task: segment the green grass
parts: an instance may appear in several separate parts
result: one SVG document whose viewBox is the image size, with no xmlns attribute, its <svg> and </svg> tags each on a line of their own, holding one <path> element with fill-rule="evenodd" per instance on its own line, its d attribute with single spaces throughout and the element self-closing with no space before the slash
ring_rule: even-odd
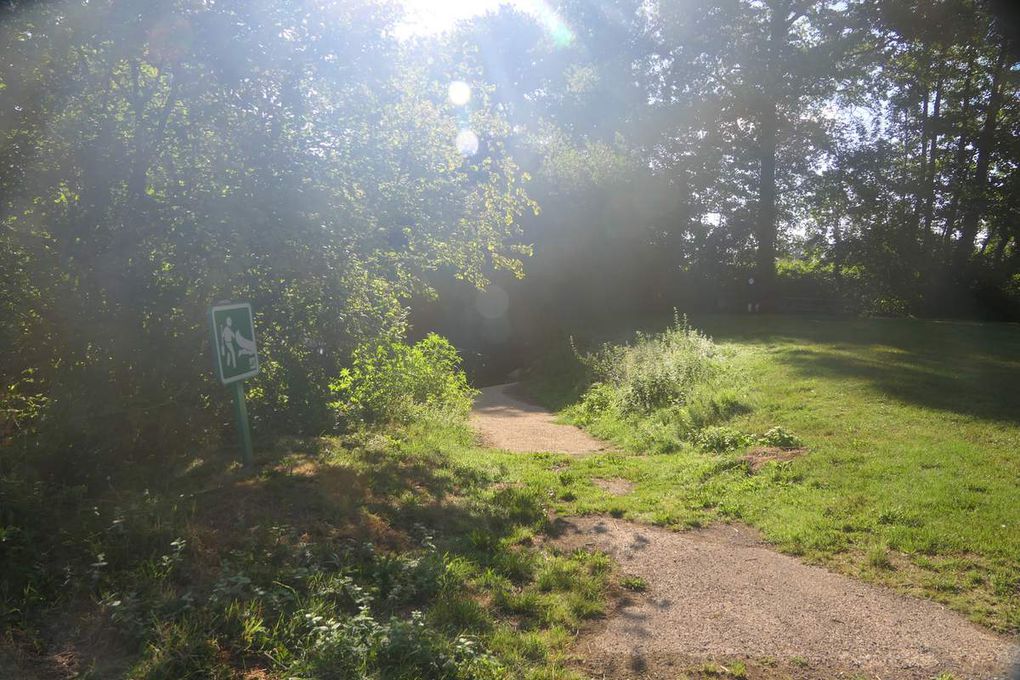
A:
<svg viewBox="0 0 1020 680">
<path fill-rule="evenodd" d="M 724 426 L 733 432 L 760 435 L 778 425 L 802 440 L 807 453 L 789 462 L 769 463 L 754 475 L 743 460 L 744 446 L 725 453 L 708 452 L 682 440 L 661 412 L 641 417 L 612 415 L 586 425 L 592 432 L 615 441 L 625 451 L 578 458 L 550 455 L 492 458 L 507 478 L 523 478 L 555 499 L 559 513 L 607 513 L 680 529 L 720 520 L 739 520 L 755 526 L 780 549 L 853 575 L 943 602 L 982 623 L 1004 631 L 1020 631 L 1020 454 L 1020 326 L 903 320 L 855 320 L 770 317 L 708 317 L 694 323 L 718 342 L 726 369 L 710 390 L 734 395 L 743 408 L 723 418 Z M 625 497 L 609 496 L 591 482 L 595 477 L 620 477 L 635 483 L 634 491 Z M 571 402 L 562 389 L 545 391 L 556 377 L 535 384 L 535 395 L 561 407 Z"/>
<path fill-rule="evenodd" d="M 620 584 L 624 589 L 636 592 L 643 592 L 647 590 L 648 586 L 647 582 L 643 578 L 636 576 L 625 576 L 620 580 Z"/>
<path fill-rule="evenodd" d="M 357 434 L 341 439 L 283 441 L 259 456 L 260 474 L 251 479 L 213 462 L 198 462 L 159 490 L 88 499 L 50 545 L 32 545 L 40 572 L 27 575 L 32 601 L 8 590 L 4 600 L 5 630 L 17 632 L 0 638 L 0 671 L 31 680 L 53 652 L 72 641 L 81 677 L 183 678 L 284 677 L 407 679 L 430 678 L 576 678 L 568 664 L 570 643 L 587 621 L 602 617 L 617 577 L 608 556 L 597 552 L 562 553 L 535 544 L 534 537 L 548 528 L 546 501 L 535 489 L 499 483 L 477 466 L 454 461 L 449 451 L 473 451 L 467 429 L 448 420 L 405 430 Z M 86 544 L 81 556 L 63 555 L 51 565 L 44 562 L 59 545 Z M 43 490 L 37 499 L 40 509 L 48 498 Z"/>
<path fill-rule="evenodd" d="M 559 553 L 539 537 L 549 530 L 551 514 L 602 513 L 679 529 L 732 520 L 750 523 L 781 549 L 846 573 L 946 603 L 983 624 L 1005 631 L 1020 631 L 1020 445 L 1020 328 L 1015 326 L 874 320 L 867 321 L 716 317 L 696 322 L 719 344 L 718 370 L 697 384 L 684 407 L 663 407 L 646 416 L 595 416 L 587 426 L 618 443 L 620 450 L 584 456 L 506 453 L 477 447 L 464 427 L 450 420 L 340 438 L 285 440 L 259 453 L 260 475 L 244 478 L 223 454 L 207 455 L 174 472 L 112 484 L 97 494 L 14 475 L 2 477 L 4 569 L 0 673 L 27 678 L 52 676 L 47 659 L 71 646 L 81 677 L 183 678 L 278 677 L 461 678 L 571 678 L 571 644 L 586 622 L 605 616 L 609 596 L 620 588 L 640 592 L 648 584 L 618 572 L 607 556 L 596 552 Z M 583 376 L 561 360 L 562 371 L 532 385 L 548 401 L 567 408 L 583 395 Z M 743 458 L 749 440 L 799 443 L 806 451 L 792 461 L 768 463 L 755 473 Z M 594 479 L 629 479 L 634 489 L 622 497 L 605 492 Z M 720 664 L 731 678 L 745 673 L 742 661 Z"/>
</svg>

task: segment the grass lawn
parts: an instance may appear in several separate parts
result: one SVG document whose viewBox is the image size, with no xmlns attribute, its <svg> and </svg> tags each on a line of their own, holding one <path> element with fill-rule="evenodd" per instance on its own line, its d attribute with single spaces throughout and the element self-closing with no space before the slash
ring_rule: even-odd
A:
<svg viewBox="0 0 1020 680">
<path fill-rule="evenodd" d="M 554 500 L 556 510 L 563 513 L 607 513 L 662 525 L 688 528 L 719 520 L 741 520 L 757 527 L 782 550 L 849 574 L 943 602 L 974 620 L 1003 631 L 1020 631 L 1020 332 L 1019 326 L 930 321 L 814 319 L 799 317 L 706 317 L 693 323 L 720 343 L 726 369 L 720 388 L 735 393 L 745 408 L 728 419 L 726 427 L 758 435 L 777 425 L 798 435 L 807 451 L 792 461 L 769 463 L 753 474 L 742 449 L 713 454 L 684 443 L 670 453 L 643 455 L 641 442 L 663 438 L 656 423 L 633 418 L 593 424 L 592 432 L 615 439 L 624 451 L 581 457 L 489 454 L 483 464 L 507 480 L 522 479 Z M 632 494 L 610 496 L 592 481 L 598 478 L 623 478 L 634 483 Z M 535 396 L 563 404 L 563 391 L 543 390 L 541 381 Z"/>
</svg>

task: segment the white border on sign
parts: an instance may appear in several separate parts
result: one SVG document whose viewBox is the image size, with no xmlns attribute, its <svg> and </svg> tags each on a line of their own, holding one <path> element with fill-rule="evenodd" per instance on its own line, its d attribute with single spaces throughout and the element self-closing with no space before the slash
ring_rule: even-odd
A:
<svg viewBox="0 0 1020 680">
<path fill-rule="evenodd" d="M 216 360 L 217 375 L 222 385 L 228 385 L 252 377 L 258 373 L 259 365 L 257 343 L 254 325 L 254 317 L 250 303 L 238 303 L 234 304 L 211 306 L 209 314 L 213 343 L 213 349 Z M 247 307 L 252 323 L 253 336 L 252 341 L 255 346 L 254 366 L 251 371 L 225 379 L 222 364 L 223 359 L 221 354 L 218 350 L 217 342 L 219 335 L 216 328 L 215 312 L 228 311 Z"/>
</svg>

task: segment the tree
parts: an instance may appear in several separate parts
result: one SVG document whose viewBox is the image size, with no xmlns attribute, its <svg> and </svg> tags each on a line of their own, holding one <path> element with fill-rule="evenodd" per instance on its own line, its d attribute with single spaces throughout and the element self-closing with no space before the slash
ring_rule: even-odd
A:
<svg viewBox="0 0 1020 680">
<path fill-rule="evenodd" d="M 872 208 L 853 222 L 857 253 L 851 265 L 868 270 L 875 291 L 882 289 L 884 301 L 899 300 L 886 309 L 922 313 L 970 313 L 987 303 L 973 298 L 978 288 L 1002 290 L 1009 274 L 991 261 L 1001 262 L 1011 238 L 997 239 L 1011 230 L 1001 227 L 992 208 L 1000 205 L 1015 157 L 1008 152 L 1010 133 L 997 124 L 1009 117 L 1011 79 L 1005 43 L 983 6 L 964 1 L 947 0 L 912 4 L 883 3 L 874 5 L 864 14 L 878 49 L 867 56 L 854 105 L 872 121 L 871 126 L 844 126 L 839 130 L 840 147 L 856 151 L 841 154 L 826 173 L 838 185 L 849 187 L 859 203 L 862 190 Z M 997 246 L 985 257 L 984 250 L 993 240 Z M 880 164 L 872 162 L 878 152 L 886 157 Z M 829 193 L 818 197 L 831 202 L 836 195 Z M 980 232 L 985 233 L 980 249 L 976 241 Z"/>
<path fill-rule="evenodd" d="M 689 165 L 690 159 L 705 156 L 718 159 L 712 183 L 735 182 L 708 210 L 722 214 L 725 220 L 753 223 L 755 285 L 760 302 L 768 307 L 774 295 L 775 263 L 780 235 L 795 219 L 799 188 L 805 176 L 822 160 L 832 122 L 826 111 L 838 93 L 843 60 L 859 37 L 850 18 L 855 6 L 843 3 L 773 1 L 762 3 L 730 2 L 708 8 L 662 3 L 650 11 L 648 32 L 658 43 L 655 57 L 646 68 L 656 106 L 674 113 L 669 117 L 680 122 L 681 127 L 667 127 L 661 148 L 682 148 L 660 157 L 665 168 Z"/>
<path fill-rule="evenodd" d="M 987 188 L 991 159 L 996 139 L 998 120 L 1004 97 L 1004 78 L 1007 71 L 1007 49 L 1004 43 L 999 49 L 991 70 L 991 80 L 987 103 L 984 109 L 981 131 L 976 141 L 976 164 L 970 193 L 960 227 L 960 237 L 957 244 L 955 265 L 958 272 L 963 269 L 973 252 L 975 239 L 978 233 L 979 221 L 988 209 Z"/>
<path fill-rule="evenodd" d="M 231 2 L 201 4 L 124 2 L 60 3 L 6 6 L 2 27 L 3 173 L 0 177 L 0 254 L 13 268 L 0 298 L 16 319 L 18 342 L 2 359 L 0 377 L 10 385 L 25 368 L 35 368 L 53 402 L 52 411 L 78 449 L 160 451 L 154 442 L 186 440 L 215 427 L 208 405 L 221 403 L 210 377 L 204 310 L 223 297 L 252 300 L 266 369 L 253 385 L 256 413 L 262 422 L 291 430 L 319 431 L 329 426 L 326 385 L 362 339 L 402 334 L 408 297 L 426 287 L 426 273 L 445 266 L 478 284 L 495 270 L 520 268 L 517 219 L 530 205 L 514 163 L 500 142 L 509 129 L 483 98 L 478 98 L 469 123 L 486 143 L 484 153 L 465 157 L 456 149 L 457 115 L 445 98 L 447 85 L 392 36 L 393 8 L 358 0 L 309 3 Z"/>
</svg>

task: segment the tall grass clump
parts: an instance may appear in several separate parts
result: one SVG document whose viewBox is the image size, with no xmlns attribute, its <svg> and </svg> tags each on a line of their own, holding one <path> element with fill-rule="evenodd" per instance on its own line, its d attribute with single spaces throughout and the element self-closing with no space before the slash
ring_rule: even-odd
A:
<svg viewBox="0 0 1020 680">
<path fill-rule="evenodd" d="M 582 352 L 572 343 L 577 363 L 584 368 L 588 386 L 579 400 L 564 411 L 567 418 L 587 428 L 598 436 L 614 440 L 631 448 L 664 452 L 676 449 L 684 441 L 694 441 L 701 430 L 724 421 L 744 409 L 734 392 L 720 386 L 725 363 L 720 350 L 709 337 L 690 326 L 685 317 L 675 314 L 672 324 L 660 333 L 637 333 L 633 341 L 626 344 L 605 343 L 593 351 Z"/>
<path fill-rule="evenodd" d="M 685 317 L 676 315 L 672 325 L 660 333 L 650 334 L 638 332 L 634 341 L 628 345 L 606 344 L 594 352 L 578 354 L 579 359 L 587 368 L 597 383 L 607 384 L 615 388 L 622 410 L 631 413 L 649 413 L 664 407 L 676 407 L 685 405 L 698 386 L 705 383 L 717 372 L 716 347 L 708 337 L 689 326 Z"/>
</svg>

